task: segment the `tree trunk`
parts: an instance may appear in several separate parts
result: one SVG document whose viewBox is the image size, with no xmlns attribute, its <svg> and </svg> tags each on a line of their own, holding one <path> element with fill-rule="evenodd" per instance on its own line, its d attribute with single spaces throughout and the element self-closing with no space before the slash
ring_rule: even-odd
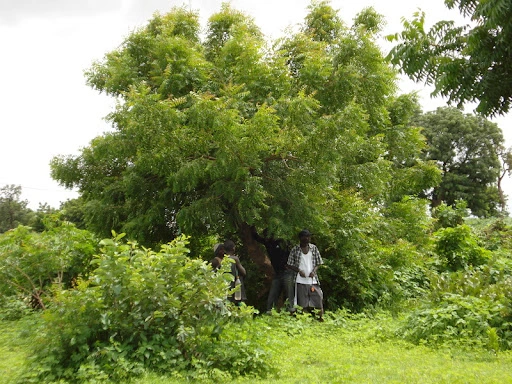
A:
<svg viewBox="0 0 512 384">
<path fill-rule="evenodd" d="M 497 184 L 499 196 L 499 201 L 501 213 L 504 214 L 506 211 L 506 200 L 504 192 L 502 188 L 502 181 L 506 174 L 506 173 L 505 169 L 498 177 Z"/>
<path fill-rule="evenodd" d="M 265 274 L 265 276 L 271 278 L 273 274 L 273 270 L 269 259 L 267 256 L 266 252 L 259 242 L 255 238 L 252 231 L 250 226 L 245 223 L 241 224 L 241 233 L 240 231 L 241 238 L 249 256 L 259 268 L 261 272 Z"/>
<path fill-rule="evenodd" d="M 431 202 L 431 208 L 435 208 L 439 206 L 443 201 L 441 196 L 440 195 L 441 193 L 438 187 L 434 188 L 434 189 L 432 193 Z"/>
<path fill-rule="evenodd" d="M 263 291 L 262 289 L 257 295 L 259 299 L 267 295 L 273 275 L 273 269 L 269 259 L 264 248 L 256 239 L 250 226 L 244 223 L 240 227 L 240 235 L 241 239 L 249 257 L 257 266 L 265 282 Z"/>
</svg>

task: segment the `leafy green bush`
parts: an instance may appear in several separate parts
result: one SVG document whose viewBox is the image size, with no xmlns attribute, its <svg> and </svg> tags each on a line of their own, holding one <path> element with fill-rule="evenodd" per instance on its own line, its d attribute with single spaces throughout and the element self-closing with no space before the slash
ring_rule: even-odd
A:
<svg viewBox="0 0 512 384">
<path fill-rule="evenodd" d="M 447 270 L 454 271 L 463 269 L 471 265 L 474 266 L 482 265 L 488 262 L 492 255 L 490 251 L 480 246 L 477 238 L 472 232 L 470 227 L 466 225 L 461 225 L 454 227 L 442 228 L 435 233 L 435 253 L 439 256 L 442 267 Z"/>
<path fill-rule="evenodd" d="M 0 298 L 0 320 L 18 320 L 27 315 L 33 312 L 32 310 L 26 301 L 23 300 L 23 297 L 13 296 L 5 296 Z"/>
<path fill-rule="evenodd" d="M 446 228 L 451 227 L 455 227 L 464 223 L 465 219 L 468 215 L 469 211 L 467 207 L 467 202 L 462 200 L 458 200 L 455 205 L 455 207 L 446 205 L 446 203 L 442 203 L 433 210 L 432 215 L 435 220 L 435 229 Z"/>
<path fill-rule="evenodd" d="M 506 220 L 503 218 L 493 218 L 491 219 L 476 219 L 468 220 L 468 224 L 475 230 L 476 230 L 486 249 L 495 251 L 500 250 L 512 250 L 512 227 L 510 224 L 510 217 Z"/>
<path fill-rule="evenodd" d="M 94 235 L 87 231 L 78 229 L 72 224 L 49 218 L 45 223 L 47 229 L 42 233 L 33 232 L 30 227 L 21 226 L 0 235 L 0 294 L 7 296 L 14 296 L 21 297 L 23 301 L 30 302 L 35 308 L 45 308 L 48 300 L 50 300 L 52 284 L 59 284 L 65 287 L 71 287 L 78 275 L 87 275 L 92 255 L 97 251 L 97 240 Z"/>
<path fill-rule="evenodd" d="M 496 329 L 503 332 L 497 332 L 507 337 L 502 346 L 510 348 L 512 324 L 501 316 L 506 309 L 503 303 L 472 296 L 463 296 L 456 294 L 445 294 L 441 302 L 431 306 L 425 306 L 409 315 L 406 325 L 400 331 L 403 337 L 416 343 L 425 342 L 434 344 L 458 341 L 465 343 L 484 346 L 488 343 L 489 337 L 488 333 L 490 329 Z"/>
<path fill-rule="evenodd" d="M 487 345 L 496 351 L 500 349 L 512 349 L 512 260 L 507 258 L 494 258 L 488 264 L 473 268 L 468 268 L 454 272 L 432 273 L 430 277 L 430 292 L 418 309 L 409 315 L 401 332 L 404 337 L 414 342 L 441 343 L 447 343 L 459 341 L 481 345 Z"/>
<path fill-rule="evenodd" d="M 183 236 L 166 245 L 158 252 L 139 247 L 136 243 L 121 243 L 122 235 L 116 235 L 113 239 L 102 240 L 101 254 L 92 261 L 97 268 L 87 280 L 78 281 L 76 289 L 58 291 L 53 304 L 44 314 L 45 324 L 41 331 L 41 338 L 31 371 L 23 379 L 34 382 L 64 379 L 73 382 L 103 380 L 108 377 L 117 380 L 123 380 L 148 370 L 172 372 L 193 371 L 193 377 L 223 374 L 227 377 L 248 374 L 265 375 L 270 368 L 258 334 L 249 330 L 254 310 L 247 306 L 235 307 L 225 299 L 229 291 L 229 263 L 225 263 L 219 273 L 215 273 L 205 261 L 188 257 L 187 237 Z"/>
</svg>

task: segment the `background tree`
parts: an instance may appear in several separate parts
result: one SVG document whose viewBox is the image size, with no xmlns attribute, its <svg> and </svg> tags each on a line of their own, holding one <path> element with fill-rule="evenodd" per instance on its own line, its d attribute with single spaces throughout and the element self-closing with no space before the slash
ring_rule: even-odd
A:
<svg viewBox="0 0 512 384">
<path fill-rule="evenodd" d="M 506 175 L 510 176 L 512 171 L 512 148 L 507 149 L 503 146 L 503 147 L 499 148 L 499 156 L 501 164 L 500 173 L 498 177 L 498 184 L 497 182 L 499 196 L 500 200 L 500 207 L 502 214 L 507 215 L 507 198 L 504 193 L 502 185 L 502 181 Z"/>
<path fill-rule="evenodd" d="M 0 233 L 4 233 L 10 229 L 16 228 L 19 224 L 26 225 L 32 220 L 33 213 L 27 206 L 29 201 L 25 200 L 21 200 L 21 196 L 22 190 L 21 186 L 11 185 L 6 185 L 0 189 Z"/>
<path fill-rule="evenodd" d="M 345 277 L 353 282 L 358 270 L 365 274 L 363 288 L 352 289 L 353 293 L 372 290 L 371 282 L 380 270 L 382 248 L 393 247 L 398 238 L 387 239 L 381 230 L 383 217 L 392 221 L 390 232 L 403 221 L 398 212 L 417 212 L 411 223 L 422 227 L 425 214 L 409 196 L 415 196 L 438 183 L 439 172 L 434 164 L 421 160 L 424 138 L 410 122 L 418 103 L 410 96 L 395 97 L 396 74 L 389 67 L 374 39 L 382 19 L 372 8 L 361 11 L 351 27 L 344 26 L 327 2 L 311 3 L 304 25 L 300 30 L 268 46 L 253 20 L 226 5 L 209 19 L 204 43 L 199 39 L 198 14 L 178 8 L 165 15 L 156 15 L 146 26 L 131 34 L 118 49 L 108 54 L 87 72 L 88 83 L 94 88 L 118 98 L 118 107 L 108 116 L 116 131 L 95 138 L 78 156 L 58 157 L 52 160 L 52 176 L 66 187 L 77 187 L 85 204 L 85 219 L 88 227 L 105 237 L 112 230 L 128 233 L 146 246 L 167 242 L 181 232 L 194 235 L 192 239 L 208 235 L 234 238 L 244 246 L 239 249 L 266 271 L 270 270 L 263 246 L 256 241 L 255 232 L 271 240 L 283 238 L 295 241 L 297 232 L 305 226 L 314 229 L 325 255 L 333 260 L 332 276 L 339 278 L 340 260 L 346 257 Z M 380 290 L 374 290 L 362 300 L 377 301 Z M 339 212 L 354 219 L 348 222 Z M 395 204 L 402 204 L 402 209 L 392 209 Z"/>
<path fill-rule="evenodd" d="M 479 102 L 476 110 L 486 116 L 491 116 L 507 113 L 512 102 L 512 32 L 512 8 L 509 0 L 482 1 L 478 0 L 444 0 L 449 9 L 458 8 L 462 15 L 470 18 L 471 24 L 457 27 L 453 21 L 440 21 L 433 25 L 429 31 L 425 31 L 425 14 L 419 11 L 411 21 L 403 20 L 404 31 L 388 38 L 399 43 L 389 53 L 392 63 L 399 67 L 401 71 L 416 81 L 423 81 L 427 84 L 436 86 L 433 94 L 447 97 L 449 102 L 461 107 L 468 102 Z"/>
<path fill-rule="evenodd" d="M 481 217 L 493 216 L 499 212 L 501 202 L 497 186 L 501 168 L 500 159 L 500 151 L 504 143 L 502 131 L 497 125 L 481 117 L 465 114 L 454 108 L 438 108 L 437 110 L 420 115 L 416 123 L 423 128 L 423 133 L 427 139 L 428 147 L 424 153 L 426 159 L 436 161 L 442 172 L 442 182 L 434 188 L 430 194 L 432 206 L 436 207 L 443 202 L 451 206 L 455 204 L 457 200 L 465 200 L 473 215 Z"/>
<path fill-rule="evenodd" d="M 32 229 L 38 232 L 43 232 L 45 229 L 45 222 L 51 215 L 55 215 L 57 212 L 57 210 L 46 203 L 39 203 L 38 209 L 33 214 L 33 216 L 29 224 Z"/>
<path fill-rule="evenodd" d="M 66 221 L 72 223 L 79 229 L 86 229 L 85 216 L 85 209 L 83 199 L 81 197 L 73 199 L 70 199 L 60 204 L 59 212 L 61 220 Z"/>
</svg>

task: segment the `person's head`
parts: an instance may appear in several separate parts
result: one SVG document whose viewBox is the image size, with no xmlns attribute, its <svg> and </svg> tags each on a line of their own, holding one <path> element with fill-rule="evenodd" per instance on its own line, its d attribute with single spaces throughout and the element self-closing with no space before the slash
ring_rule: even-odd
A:
<svg viewBox="0 0 512 384">
<path fill-rule="evenodd" d="M 309 243 L 311 238 L 311 233 L 309 230 L 305 229 L 304 229 L 300 231 L 298 235 L 300 242 L 300 243 L 304 245 Z"/>
<path fill-rule="evenodd" d="M 214 253 L 216 257 L 223 258 L 225 254 L 226 253 L 225 248 L 223 243 L 217 243 L 219 244 L 215 244 L 214 249 Z"/>
<path fill-rule="evenodd" d="M 235 243 L 231 240 L 227 240 L 226 242 L 225 240 L 224 246 L 225 252 L 228 254 L 233 254 L 235 250 Z"/>
</svg>

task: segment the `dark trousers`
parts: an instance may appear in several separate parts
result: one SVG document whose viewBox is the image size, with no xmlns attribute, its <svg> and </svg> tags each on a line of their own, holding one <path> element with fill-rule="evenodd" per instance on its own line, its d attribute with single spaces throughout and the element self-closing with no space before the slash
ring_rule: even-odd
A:
<svg viewBox="0 0 512 384">
<path fill-rule="evenodd" d="M 271 285 L 267 301 L 267 311 L 269 311 L 273 308 L 277 308 L 280 295 L 283 291 L 285 296 L 284 298 L 287 302 L 287 309 L 292 312 L 294 308 L 294 297 L 295 293 L 294 286 L 296 273 L 290 270 L 286 270 L 281 272 L 274 275 Z"/>
</svg>

